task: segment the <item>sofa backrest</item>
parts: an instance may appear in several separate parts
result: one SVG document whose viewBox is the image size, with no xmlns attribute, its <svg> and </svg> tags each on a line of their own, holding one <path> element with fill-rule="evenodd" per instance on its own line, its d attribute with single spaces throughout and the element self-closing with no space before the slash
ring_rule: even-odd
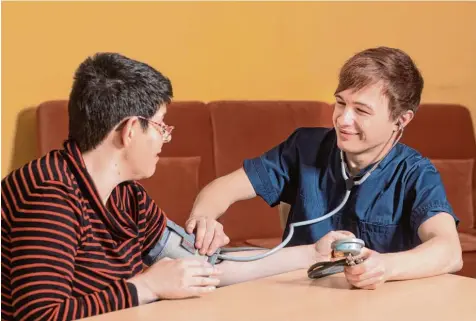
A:
<svg viewBox="0 0 476 321">
<path fill-rule="evenodd" d="M 207 104 L 200 102 L 173 102 L 167 112 L 166 123 L 175 127 L 171 144 L 164 145 L 158 168 L 154 176 L 142 182 L 150 194 L 176 223 L 183 224 L 190 211 L 195 197 L 199 190 L 216 177 L 224 175 L 240 167 L 244 159 L 258 156 L 284 140 L 298 127 L 313 126 L 332 127 L 332 105 L 315 101 L 215 101 Z M 466 193 L 452 191 L 453 186 L 462 187 L 460 181 L 468 178 L 468 171 L 457 162 L 476 159 L 476 145 L 472 121 L 468 109 L 462 106 L 449 104 L 422 104 L 414 119 L 406 129 L 402 141 L 433 160 L 454 160 L 456 165 L 447 166 L 442 175 L 457 214 L 461 219 L 461 226 L 465 228 L 474 227 L 476 212 L 474 199 L 476 195 L 476 170 L 472 172 L 469 182 L 473 194 L 460 202 L 458 198 Z M 234 242 L 251 238 L 280 237 L 282 233 L 277 208 L 270 208 L 259 198 L 234 204 L 220 220 L 224 223 L 226 232 Z M 67 138 L 68 127 L 67 100 L 47 101 L 37 108 L 38 138 L 38 156 L 62 146 L 62 142 Z"/>
<path fill-rule="evenodd" d="M 402 142 L 416 149 L 425 156 L 430 158 L 449 159 L 476 158 L 476 145 L 471 115 L 468 109 L 464 106 L 453 104 L 422 104 L 417 111 L 414 118 L 407 127 L 402 138 Z"/>
<path fill-rule="evenodd" d="M 241 167 L 244 159 L 256 157 L 283 141 L 298 127 L 317 126 L 332 127 L 332 111 L 330 105 L 324 102 L 308 101 L 218 101 L 209 103 L 212 119 L 214 138 L 216 175 L 221 176 L 227 174 Z M 277 207 L 271 208 L 260 198 L 234 203 L 222 218 L 227 233 L 232 240 L 245 240 L 251 238 L 280 237 L 282 233 Z"/>
<path fill-rule="evenodd" d="M 67 108 L 68 100 L 55 100 L 53 101 L 46 101 L 39 105 L 36 112 L 37 116 L 36 118 L 37 124 L 37 148 L 38 146 L 37 157 L 41 156 L 54 149 L 61 149 L 63 143 L 68 137 L 69 120 Z"/>
</svg>

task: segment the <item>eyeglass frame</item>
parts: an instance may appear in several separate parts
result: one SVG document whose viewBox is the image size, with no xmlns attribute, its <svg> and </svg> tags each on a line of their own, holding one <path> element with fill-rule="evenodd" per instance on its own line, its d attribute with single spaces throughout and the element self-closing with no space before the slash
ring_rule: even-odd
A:
<svg viewBox="0 0 476 321">
<path fill-rule="evenodd" d="M 137 117 L 153 124 L 156 129 L 157 129 L 163 140 L 165 144 L 171 141 L 172 134 L 171 136 L 172 130 L 176 127 L 167 125 L 162 121 L 160 123 L 141 116 L 137 116 Z"/>
</svg>

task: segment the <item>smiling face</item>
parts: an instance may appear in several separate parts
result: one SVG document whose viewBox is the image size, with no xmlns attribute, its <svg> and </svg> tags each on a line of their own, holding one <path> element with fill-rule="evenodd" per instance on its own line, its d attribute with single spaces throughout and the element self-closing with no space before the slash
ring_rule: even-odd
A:
<svg viewBox="0 0 476 321">
<path fill-rule="evenodd" d="M 394 142 L 399 135 L 393 135 L 397 132 L 402 133 L 403 129 L 412 119 L 419 105 L 424 82 L 419 70 L 409 55 L 399 49 L 381 46 L 360 51 L 346 61 L 339 73 L 339 82 L 335 91 L 336 103 L 333 118 L 333 123 L 337 133 L 338 146 L 350 156 L 357 155 L 363 156 L 367 155 L 377 157 L 379 153 L 385 152 L 387 147 L 391 148 L 392 144 L 385 145 L 389 142 Z M 361 163 L 366 163 L 369 157 L 359 157 Z"/>
<path fill-rule="evenodd" d="M 389 102 L 387 98 L 383 93 L 381 83 L 376 83 L 365 87 L 357 91 L 350 89 L 335 94 L 336 102 L 333 114 L 333 123 L 336 130 L 338 147 L 346 153 L 355 154 L 360 154 L 383 147 L 391 138 L 398 126 L 395 121 L 391 119 L 389 108 Z"/>
</svg>

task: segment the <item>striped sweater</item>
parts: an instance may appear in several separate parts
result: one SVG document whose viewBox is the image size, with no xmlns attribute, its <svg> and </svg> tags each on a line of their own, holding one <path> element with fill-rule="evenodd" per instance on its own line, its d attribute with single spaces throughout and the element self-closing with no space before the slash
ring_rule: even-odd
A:
<svg viewBox="0 0 476 321">
<path fill-rule="evenodd" d="M 143 270 L 142 257 L 158 239 L 165 226 L 166 217 L 138 182 L 125 182 L 114 189 L 106 206 L 103 205 L 88 173 L 76 142 L 66 141 L 63 150 L 53 151 L 13 172 L 2 180 L 1 190 L 2 198 L 1 249 L 2 320 L 73 320 L 139 305 L 136 287 L 125 281 Z"/>
</svg>

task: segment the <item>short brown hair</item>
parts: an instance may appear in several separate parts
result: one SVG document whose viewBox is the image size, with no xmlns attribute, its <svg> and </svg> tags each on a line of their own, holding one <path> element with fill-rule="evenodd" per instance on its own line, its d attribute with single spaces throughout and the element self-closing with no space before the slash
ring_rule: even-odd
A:
<svg viewBox="0 0 476 321">
<path fill-rule="evenodd" d="M 395 119 L 403 112 L 409 110 L 416 112 L 420 102 L 424 83 L 422 75 L 411 58 L 406 53 L 399 49 L 384 47 L 377 47 L 364 50 L 358 53 L 346 61 L 339 74 L 339 83 L 335 93 L 336 94 L 348 89 L 359 90 L 365 87 L 382 81 L 383 89 L 383 94 L 388 98 L 391 118 Z"/>
</svg>

